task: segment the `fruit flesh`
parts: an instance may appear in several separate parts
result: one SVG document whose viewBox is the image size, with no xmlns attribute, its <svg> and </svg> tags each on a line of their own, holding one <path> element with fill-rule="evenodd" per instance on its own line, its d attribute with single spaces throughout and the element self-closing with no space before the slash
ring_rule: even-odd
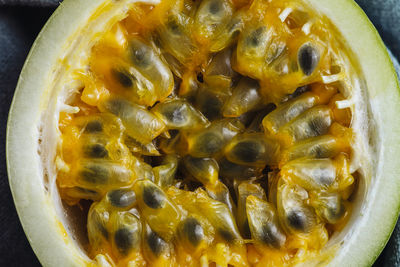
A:
<svg viewBox="0 0 400 267">
<path fill-rule="evenodd" d="M 163 27 L 171 27 L 167 22 L 164 26 L 166 18 L 160 16 L 164 8 L 170 8 L 172 13 L 178 17 L 178 22 L 180 16 L 189 16 L 184 12 L 196 12 L 189 8 L 181 10 L 177 7 L 171 8 L 172 4 L 166 1 L 150 10 L 145 6 L 137 6 L 148 15 L 149 24 L 145 23 L 133 26 L 136 22 L 134 15 L 130 16 L 124 21 L 116 25 L 93 49 L 92 62 L 91 61 L 93 79 L 98 83 L 103 83 L 106 90 L 90 92 L 99 88 L 85 87 L 81 93 L 81 102 L 73 103 L 82 109 L 77 115 L 61 114 L 62 118 L 60 124 L 64 129 L 62 138 L 63 142 L 61 157 L 68 167 L 60 172 L 58 179 L 58 184 L 62 193 L 62 197 L 71 204 L 76 204 L 80 198 L 86 198 L 98 201 L 98 197 L 94 198 L 88 194 L 84 196 L 68 193 L 69 189 L 78 187 L 84 190 L 90 190 L 101 196 L 113 189 L 136 187 L 140 184 L 140 180 L 145 179 L 154 181 L 154 168 L 144 161 L 149 159 L 144 157 L 140 150 L 130 154 L 131 149 L 124 141 L 127 135 L 144 146 L 148 147 L 154 139 L 167 142 L 171 139 L 165 129 L 179 129 L 180 141 L 172 146 L 168 151 L 160 147 L 161 153 L 171 153 L 171 150 L 182 157 L 211 157 L 220 162 L 226 160 L 233 164 L 258 170 L 257 175 L 248 177 L 252 183 L 260 183 L 264 180 L 278 179 L 277 188 L 269 188 L 268 191 L 277 191 L 277 199 L 270 201 L 276 205 L 280 221 L 276 227 L 283 227 L 288 235 L 288 239 L 283 247 L 277 251 L 276 246 L 260 248 L 254 247 L 252 241 L 243 244 L 243 240 L 235 226 L 235 213 L 232 209 L 226 209 L 229 205 L 220 201 L 215 203 L 212 199 L 224 187 L 217 188 L 215 178 L 209 177 L 201 171 L 194 175 L 190 171 L 184 172 L 183 177 L 179 177 L 178 180 L 184 179 L 179 185 L 174 183 L 170 184 L 186 190 L 198 187 L 194 182 L 200 182 L 208 192 L 197 190 L 193 196 L 200 206 L 198 213 L 200 218 L 211 212 L 221 210 L 215 213 L 227 214 L 221 218 L 209 218 L 213 234 L 209 234 L 209 242 L 201 254 L 194 257 L 189 253 L 183 254 L 193 258 L 192 262 L 197 262 L 205 257 L 211 262 L 215 262 L 220 265 L 229 264 L 240 266 L 248 263 L 262 265 L 267 263 L 278 264 L 304 261 L 307 256 L 299 256 L 299 251 L 305 250 L 310 256 L 319 251 L 327 241 L 329 233 L 324 227 L 326 216 L 322 215 L 318 219 L 313 209 L 321 208 L 322 204 L 317 207 L 311 207 L 307 190 L 300 190 L 302 197 L 294 195 L 292 200 L 283 193 L 290 184 L 300 184 L 308 190 L 315 190 L 315 183 L 312 188 L 308 186 L 307 179 L 321 180 L 324 188 L 318 190 L 344 195 L 343 191 L 353 182 L 346 163 L 352 155 L 349 148 L 351 141 L 351 131 L 348 127 L 348 123 L 351 119 L 351 114 L 348 112 L 344 114 L 335 116 L 336 107 L 328 104 L 329 100 L 333 99 L 333 95 L 338 95 L 338 99 L 345 99 L 339 89 L 341 86 L 332 81 L 329 85 L 322 84 L 332 69 L 331 62 L 333 57 L 338 56 L 334 53 L 323 56 L 323 51 L 313 51 L 320 48 L 310 48 L 307 42 L 310 41 L 302 33 L 298 33 L 300 27 L 294 22 L 281 19 L 282 12 L 277 11 L 283 9 L 288 11 L 287 7 L 274 2 L 267 6 L 262 3 L 254 2 L 241 7 L 244 14 L 244 25 L 251 27 L 255 22 L 273 26 L 279 29 L 278 32 L 285 41 L 270 41 L 274 45 L 286 45 L 285 49 L 288 55 L 282 55 L 287 61 L 286 68 L 291 61 L 298 62 L 297 71 L 290 73 L 283 69 L 276 69 L 274 64 L 283 63 L 274 61 L 281 60 L 280 55 L 276 58 L 270 58 L 271 55 L 264 55 L 265 59 L 272 64 L 270 68 L 264 67 L 255 71 L 256 67 L 249 65 L 250 60 L 245 58 L 248 49 L 243 39 L 254 38 L 245 36 L 241 32 L 237 38 L 238 46 L 232 54 L 232 69 L 243 75 L 247 75 L 258 80 L 260 87 L 261 95 L 257 101 L 251 100 L 249 105 L 244 100 L 243 107 L 246 112 L 262 110 L 269 102 L 274 102 L 277 108 L 264 117 L 262 124 L 265 128 L 260 133 L 246 133 L 247 129 L 245 121 L 238 114 L 223 112 L 227 109 L 222 104 L 215 117 L 201 116 L 202 114 L 196 117 L 193 113 L 183 114 L 181 108 L 182 104 L 176 106 L 171 115 L 168 111 L 163 116 L 161 108 L 153 112 L 152 104 L 154 100 L 147 102 L 147 98 L 152 96 L 150 88 L 160 88 L 150 84 L 158 82 L 146 78 L 146 70 L 133 66 L 130 78 L 125 74 L 107 69 L 109 64 L 101 65 L 101 60 L 108 60 L 114 53 L 123 60 L 127 61 L 131 58 L 133 65 L 140 63 L 150 69 L 156 67 L 147 65 L 146 57 L 142 58 L 142 47 L 137 48 L 138 44 L 142 45 L 147 52 L 150 46 L 142 41 L 137 41 L 137 34 L 144 35 L 140 38 L 148 37 L 146 33 L 155 31 L 156 35 L 168 34 L 168 30 L 164 31 Z M 161 37 L 161 48 L 153 49 L 159 53 L 170 53 L 185 68 L 182 77 L 181 86 L 177 93 L 172 88 L 168 89 L 174 102 L 177 97 L 188 100 L 190 106 L 187 110 L 196 110 L 196 101 L 200 96 L 193 91 L 197 87 L 183 88 L 185 94 L 181 94 L 182 85 L 195 75 L 200 87 L 207 86 L 214 93 L 225 95 L 227 103 L 238 102 L 238 106 L 242 104 L 232 92 L 239 89 L 244 91 L 243 86 L 232 88 L 238 74 L 233 75 L 233 71 L 219 75 L 213 75 L 219 77 L 207 78 L 209 51 L 216 40 L 210 32 L 204 33 L 200 31 L 193 36 L 184 35 L 179 37 L 186 40 L 190 39 L 194 43 L 201 43 L 203 47 L 189 46 L 196 52 L 190 51 L 190 55 L 181 55 L 178 50 L 168 46 L 168 39 Z M 147 212 L 145 201 L 141 203 L 138 197 L 138 212 L 135 216 L 141 219 L 142 223 L 148 225 L 142 229 L 150 227 L 150 231 L 154 231 L 158 237 L 163 239 L 162 243 L 167 242 L 165 253 L 159 255 L 171 255 L 163 260 L 162 256 L 160 262 L 171 261 L 176 264 L 184 264 L 183 257 L 173 250 L 180 246 L 170 240 L 178 228 L 177 223 L 181 215 L 185 217 L 191 214 L 196 214 L 196 210 L 190 211 L 186 204 L 174 206 L 179 200 L 170 200 L 160 192 L 160 194 L 150 194 L 152 199 L 167 199 L 161 203 L 150 201 L 150 208 L 161 209 L 160 212 Z M 309 152 L 306 156 L 314 158 L 338 157 L 337 163 L 317 168 L 318 164 L 314 162 L 311 163 L 311 170 L 301 167 L 305 175 L 295 175 L 296 171 L 290 155 L 288 160 L 283 156 L 285 151 L 289 151 L 295 150 L 299 143 L 308 146 L 311 140 L 318 143 L 308 148 Z M 109 116 L 120 126 L 114 126 L 107 121 L 104 125 L 104 130 L 99 131 L 108 134 L 105 145 L 97 144 L 93 147 L 88 149 L 81 149 L 82 144 L 88 144 L 82 137 L 87 128 L 94 128 L 95 132 L 97 128 L 88 123 L 82 126 L 77 121 L 101 112 L 100 116 Z M 273 133 L 268 128 L 268 123 L 274 123 L 274 114 L 291 101 L 295 102 L 308 93 L 314 102 L 307 106 L 302 108 L 298 113 L 288 112 L 278 117 L 278 121 L 282 121 L 282 126 Z M 335 49 L 336 41 L 322 30 L 329 25 L 328 22 L 322 22 L 316 23 L 314 34 L 325 41 Z M 139 93 L 138 87 L 143 86 L 147 86 L 142 100 L 138 100 L 137 96 L 130 98 L 119 91 L 119 86 L 134 87 L 129 89 Z M 83 171 L 76 172 L 82 164 L 82 157 L 96 158 L 96 160 L 91 159 L 93 165 L 94 160 L 98 167 L 89 167 L 90 175 L 82 175 Z M 122 262 L 129 261 L 130 257 L 123 257 L 115 252 L 115 247 L 110 250 L 92 248 L 94 257 L 99 251 L 108 254 L 116 260 Z M 320 144 L 314 139 L 319 137 L 324 138 L 335 137 L 335 133 L 339 135 L 336 146 L 326 148 L 324 143 Z M 193 128 L 185 129 L 181 123 L 185 121 L 190 121 L 201 130 L 193 133 L 189 130 Z M 295 89 L 304 85 L 309 85 L 307 92 L 296 97 Z M 163 208 L 169 210 L 168 214 L 178 214 L 170 220 L 163 221 Z M 274 171 L 281 170 L 275 178 L 270 171 L 268 175 L 261 171 L 267 166 Z M 125 30 L 126 42 L 121 43 L 121 39 L 116 40 L 117 33 Z M 157 101 L 162 101 L 160 105 L 168 102 L 162 94 L 156 93 Z M 249 15 L 251 10 L 266 10 L 264 14 L 258 14 L 253 17 Z M 196 72 L 202 72 L 207 84 L 203 85 Z M 298 160 L 300 166 L 308 164 L 311 159 Z M 159 258 L 145 256 L 146 260 L 158 262 Z M 82 177 L 94 184 L 89 187 L 87 183 L 81 183 Z M 121 175 L 120 169 L 130 171 L 131 175 Z M 157 223 L 151 223 L 149 217 L 155 215 Z M 137 79 L 137 87 L 133 86 L 133 81 L 128 79 Z M 136 47 L 132 52 L 130 38 Z M 148 186 L 158 192 L 157 185 Z M 286 218 L 289 218 L 289 225 L 285 226 Z M 294 7 L 299 8 L 298 3 L 293 2 Z M 306 49 L 299 43 L 307 43 Z M 295 53 L 299 51 L 297 57 L 289 53 Z M 94 100 L 86 97 L 95 95 Z M 291 208 L 299 208 L 299 210 L 290 211 Z M 226 79 L 231 79 L 230 84 L 226 83 Z M 344 172 L 347 183 L 343 182 Z M 226 119 L 221 119 L 225 116 L 234 118 Z M 165 208 L 162 203 L 170 203 Z M 300 63 L 305 57 L 307 62 Z M 232 184 L 239 182 L 231 179 Z M 201 180 L 195 176 L 204 176 Z M 136 58 L 129 54 L 136 53 Z M 236 8 L 241 5 L 233 3 Z M 245 247 L 253 253 L 246 252 Z M 64 151 L 64 147 L 72 151 Z M 319 66 L 314 66 L 317 60 Z M 278 74 L 284 76 L 278 79 Z M 342 213 L 343 218 L 348 213 Z M 290 30 L 294 31 L 290 37 Z M 177 8 L 179 11 L 176 15 L 175 12 Z M 138 105 L 147 105 L 142 108 Z M 106 165 L 111 162 L 115 165 Z M 151 52 L 152 57 L 156 52 Z M 314 53 L 319 53 L 317 58 Z M 201 8 L 197 12 L 203 12 Z M 215 173 L 215 167 L 211 173 Z M 316 201 L 312 203 L 324 203 Z M 110 246 L 116 246 L 111 242 Z M 147 79 L 150 83 L 143 81 Z M 106 158 L 101 161 L 99 158 Z M 236 186 L 232 185 L 232 190 Z M 294 202 L 294 206 L 289 203 Z M 88 221 L 88 226 L 92 223 Z M 331 183 L 335 186 L 330 187 Z M 93 206 L 98 205 L 94 202 Z M 223 255 L 226 252 L 228 256 Z M 248 255 L 252 256 L 251 260 Z M 204 207 L 200 204 L 204 203 Z"/>
</svg>

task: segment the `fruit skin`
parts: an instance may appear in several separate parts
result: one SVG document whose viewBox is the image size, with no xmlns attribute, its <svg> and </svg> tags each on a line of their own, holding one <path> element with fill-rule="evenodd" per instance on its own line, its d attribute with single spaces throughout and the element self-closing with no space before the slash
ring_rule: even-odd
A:
<svg viewBox="0 0 400 267">
<path fill-rule="evenodd" d="M 39 130 L 43 112 L 47 109 L 51 98 L 49 78 L 55 65 L 59 63 L 58 59 L 64 55 L 74 34 L 87 24 L 88 19 L 97 9 L 112 0 L 95 1 L 79 0 L 65 0 L 52 16 L 36 40 L 22 70 L 9 115 L 7 134 L 7 163 L 10 186 L 21 222 L 33 249 L 44 266 L 82 266 L 94 264 L 76 245 L 72 238 L 66 233 L 58 216 L 53 198 L 45 189 L 42 174 L 43 162 L 38 153 Z M 400 207 L 400 183 L 398 167 L 400 163 L 400 102 L 399 86 L 396 75 L 385 47 L 378 34 L 361 9 L 351 0 L 304 0 L 313 7 L 329 17 L 347 42 L 360 66 L 360 70 L 363 74 L 368 91 L 371 115 L 376 123 L 373 138 L 377 145 L 379 160 L 373 168 L 377 174 L 370 185 L 364 209 L 356 214 L 357 220 L 352 235 L 347 235 L 343 246 L 329 264 L 333 266 L 364 266 L 371 265 L 385 245 L 396 222 Z M 116 6 L 132 1 L 114 1 Z M 51 144 L 51 140 L 45 140 Z"/>
</svg>

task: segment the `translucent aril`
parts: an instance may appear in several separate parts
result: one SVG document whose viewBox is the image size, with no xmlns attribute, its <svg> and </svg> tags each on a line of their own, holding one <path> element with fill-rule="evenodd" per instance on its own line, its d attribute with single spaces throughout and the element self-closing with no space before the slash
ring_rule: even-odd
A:
<svg viewBox="0 0 400 267">
<path fill-rule="evenodd" d="M 256 245 L 260 246 L 266 245 L 278 249 L 284 245 L 286 240 L 286 236 L 279 224 L 278 215 L 274 206 L 268 202 L 254 195 L 249 195 L 246 200 L 246 209 L 248 221 L 252 239 L 255 241 Z"/>
<path fill-rule="evenodd" d="M 215 200 L 217 200 L 225 204 L 233 215 L 237 214 L 236 213 L 236 206 L 230 194 L 230 192 L 228 188 L 225 184 L 218 180 L 214 186 L 206 186 L 205 188 L 209 196 Z"/>
<path fill-rule="evenodd" d="M 237 75 L 233 70 L 231 65 L 232 49 L 227 49 L 215 54 L 212 58 L 210 62 L 207 66 L 204 75 L 204 82 L 209 86 L 213 88 L 218 91 L 222 91 L 225 92 L 230 89 Z"/>
<path fill-rule="evenodd" d="M 331 193 L 321 192 L 312 197 L 311 204 L 315 209 L 319 217 L 328 223 L 333 224 L 337 223 L 345 216 L 346 212 L 346 208 L 344 204 L 344 201 L 339 193 Z"/>
<path fill-rule="evenodd" d="M 204 185 L 211 188 L 215 186 L 218 180 L 218 176 L 219 168 L 218 164 L 216 160 L 212 158 L 197 158 L 190 156 L 186 156 L 183 160 L 183 164 L 187 172 Z"/>
<path fill-rule="evenodd" d="M 292 185 L 283 183 L 278 186 L 277 199 L 277 210 L 279 215 L 279 219 L 283 227 L 287 233 L 309 233 L 317 224 L 317 217 L 315 213 L 313 208 L 307 204 L 308 194 L 306 190 L 301 187 L 297 185 Z"/>
<path fill-rule="evenodd" d="M 303 113 L 295 119 L 290 122 L 280 129 L 278 135 L 283 144 L 293 144 L 293 142 L 297 142 L 305 139 L 322 135 L 328 133 L 330 127 L 333 121 L 332 118 L 332 113 L 328 106 L 317 106 L 310 109 Z"/>
<path fill-rule="evenodd" d="M 148 180 L 140 180 L 135 183 L 133 187 L 137 197 L 138 206 L 141 213 L 151 228 L 166 241 L 170 241 L 174 234 L 181 217 L 180 212 L 173 202 L 169 199 L 160 187 Z"/>
<path fill-rule="evenodd" d="M 111 230 L 112 236 L 111 240 L 113 252 L 121 257 L 131 257 L 133 256 L 140 257 L 140 253 L 142 236 L 142 226 L 140 221 L 138 217 L 131 213 L 127 211 L 120 211 L 116 212 L 113 212 L 110 219 Z"/>
<path fill-rule="evenodd" d="M 238 200 L 238 204 L 236 220 L 241 233 L 244 238 L 250 238 L 251 236 L 248 219 L 247 220 L 246 205 L 246 200 L 250 195 L 258 197 L 258 198 L 266 200 L 266 195 L 264 189 L 260 185 L 255 183 L 251 183 L 247 181 L 243 181 L 245 182 L 241 182 L 237 188 Z"/>
<path fill-rule="evenodd" d="M 226 144 L 235 136 L 240 132 L 243 131 L 244 126 L 237 120 L 233 119 L 225 119 L 213 122 L 209 127 L 203 130 L 196 132 L 192 133 L 187 137 L 188 147 L 188 153 L 195 157 L 212 157 L 216 155 L 221 153 Z"/>
<path fill-rule="evenodd" d="M 259 85 L 257 81 L 250 79 L 246 78 L 242 78 L 238 84 L 233 90 L 232 94 L 225 103 L 223 109 L 223 113 L 222 113 L 224 117 L 238 117 L 247 112 L 252 111 L 259 109 L 263 106 L 263 99 L 259 91 Z"/>
<path fill-rule="evenodd" d="M 249 179 L 253 177 L 257 177 L 261 176 L 262 168 L 242 165 L 237 164 L 230 161 L 225 157 L 223 157 L 223 158 L 219 160 L 219 164 L 220 170 L 219 174 L 220 176 L 229 180 L 237 179 L 240 180 L 244 180 Z"/>
<path fill-rule="evenodd" d="M 123 186 L 129 185 L 133 180 L 135 178 L 131 170 L 118 163 L 106 160 L 100 159 L 95 159 L 93 160 L 83 160 L 79 161 L 76 172 L 76 182 L 86 188 L 91 189 L 96 189 L 117 188 Z"/>
<path fill-rule="evenodd" d="M 280 174 L 286 180 L 299 185 L 308 190 L 336 190 L 345 188 L 353 183 L 354 179 L 350 174 L 348 170 L 347 160 L 344 155 L 340 155 L 334 160 L 326 158 L 318 159 L 307 158 L 294 160 L 287 163 L 282 167 Z"/>
<path fill-rule="evenodd" d="M 120 118 L 125 128 L 126 133 L 133 138 L 138 141 L 145 144 L 149 143 L 155 138 L 163 132 L 165 128 L 164 122 L 156 116 L 144 108 L 136 104 L 132 103 L 120 98 L 110 98 L 101 103 L 100 110 L 112 113 Z"/>
<path fill-rule="evenodd" d="M 182 221 L 178 227 L 177 234 L 177 239 L 180 244 L 187 252 L 197 254 L 196 252 L 200 252 L 200 250 L 205 249 L 209 243 L 209 240 L 207 239 L 205 227 L 203 224 L 203 220 L 197 216 L 191 214 L 186 218 Z"/>
<path fill-rule="evenodd" d="M 130 189 L 115 189 L 117 190 L 112 190 L 107 193 L 106 195 L 106 199 L 110 206 L 117 209 L 128 209 L 132 207 L 136 204 L 136 196 L 134 191 Z"/>
<path fill-rule="evenodd" d="M 111 234 L 109 230 L 108 231 L 108 226 L 110 218 L 110 213 L 103 204 L 102 206 L 97 202 L 92 204 L 88 213 L 87 226 L 88 237 L 91 248 L 93 254 L 97 254 L 110 248 L 109 238 Z"/>
<path fill-rule="evenodd" d="M 125 136 L 124 138 L 124 142 L 125 144 L 128 148 L 130 152 L 134 153 L 138 153 L 143 155 L 152 156 L 160 156 L 160 153 L 158 149 L 153 142 L 153 141 L 147 144 L 143 144 L 140 142 L 129 136 Z"/>
<path fill-rule="evenodd" d="M 237 164 L 250 166 L 257 167 L 264 167 L 268 164 L 269 165 L 275 165 L 277 164 L 276 160 L 279 152 L 279 144 L 274 140 L 268 138 L 262 133 L 244 133 L 236 136 L 232 139 L 230 143 L 226 146 L 225 151 L 225 155 L 228 160 Z"/>
<path fill-rule="evenodd" d="M 197 95 L 195 102 L 195 106 L 208 120 L 212 121 L 223 118 L 222 112 L 224 104 L 230 96 L 230 92 L 214 90 L 206 85 L 200 88 Z"/>
<path fill-rule="evenodd" d="M 171 154 L 164 156 L 163 161 L 162 159 L 162 164 L 153 168 L 154 178 L 154 183 L 160 187 L 163 188 L 170 186 L 174 183 L 175 176 L 178 168 L 179 159 L 177 155 Z"/>
<path fill-rule="evenodd" d="M 163 121 L 168 129 L 189 129 L 193 130 L 206 127 L 209 123 L 206 117 L 194 108 L 191 104 L 186 101 L 182 99 L 172 99 L 158 104 L 150 110 L 153 113 Z"/>
<path fill-rule="evenodd" d="M 159 266 L 170 266 L 167 264 L 171 264 L 172 259 L 171 254 L 173 252 L 170 244 L 154 231 L 150 227 L 149 225 L 145 224 L 143 234 L 143 247 L 142 251 L 144 256 L 147 261 Z"/>
<path fill-rule="evenodd" d="M 194 28 L 197 39 L 200 43 L 206 43 L 211 40 L 223 29 L 225 25 L 229 23 L 232 15 L 233 10 L 231 2 L 227 0 L 203 0 L 200 4 L 197 10 L 194 21 Z"/>
</svg>

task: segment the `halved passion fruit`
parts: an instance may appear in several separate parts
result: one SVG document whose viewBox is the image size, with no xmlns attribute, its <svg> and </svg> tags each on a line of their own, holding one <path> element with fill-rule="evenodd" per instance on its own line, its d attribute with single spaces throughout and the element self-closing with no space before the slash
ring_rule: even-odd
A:
<svg viewBox="0 0 400 267">
<path fill-rule="evenodd" d="M 351 0 L 200 0 L 163 0 L 159 2 L 65 0 L 55 13 L 38 38 L 23 69 L 10 114 L 7 145 L 9 177 L 17 209 L 29 240 L 42 263 L 49 266 L 279 266 L 305 265 L 362 266 L 372 264 L 387 240 L 398 214 L 400 185 L 397 168 L 400 163 L 400 101 L 397 80 L 387 53 L 375 30 L 360 9 Z"/>
</svg>

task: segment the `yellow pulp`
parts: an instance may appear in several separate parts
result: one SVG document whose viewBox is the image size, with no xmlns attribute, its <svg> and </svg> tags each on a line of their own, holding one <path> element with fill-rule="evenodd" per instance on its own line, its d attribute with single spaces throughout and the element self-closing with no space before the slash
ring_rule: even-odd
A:
<svg viewBox="0 0 400 267">
<path fill-rule="evenodd" d="M 352 149 L 351 110 L 338 108 L 336 103 L 346 99 L 344 93 L 352 90 L 346 82 L 345 59 L 329 21 L 303 5 L 300 1 L 226 0 L 163 0 L 157 6 L 136 3 L 126 17 L 104 33 L 100 41 L 93 46 L 87 70 L 74 73 L 85 84 L 71 103 L 80 109 L 76 114 L 61 112 L 59 125 L 62 135 L 57 161 L 58 171 L 57 182 L 62 199 L 69 205 L 79 205 L 82 198 L 92 201 L 87 220 L 88 252 L 92 258 L 101 253 L 115 266 L 279 266 L 296 264 L 318 256 L 331 236 L 343 228 L 351 210 L 351 197 L 355 187 L 355 177 L 349 171 Z"/>
</svg>

